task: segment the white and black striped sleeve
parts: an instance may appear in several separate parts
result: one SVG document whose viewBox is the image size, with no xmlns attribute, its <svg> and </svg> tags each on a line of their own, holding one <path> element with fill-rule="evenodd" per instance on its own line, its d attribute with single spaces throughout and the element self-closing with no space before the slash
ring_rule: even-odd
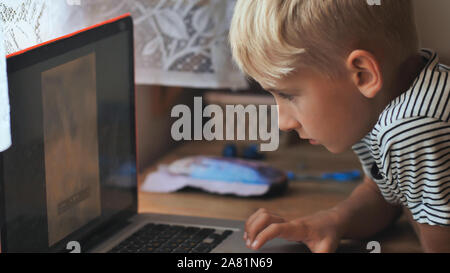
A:
<svg viewBox="0 0 450 273">
<path fill-rule="evenodd" d="M 414 117 L 398 121 L 378 135 L 377 138 L 381 152 L 379 157 L 375 159 L 386 175 L 387 185 L 392 193 L 399 197 L 401 201 L 411 212 L 414 220 L 420 223 L 434 225 L 450 226 L 450 124 L 445 121 L 428 117 Z"/>
</svg>

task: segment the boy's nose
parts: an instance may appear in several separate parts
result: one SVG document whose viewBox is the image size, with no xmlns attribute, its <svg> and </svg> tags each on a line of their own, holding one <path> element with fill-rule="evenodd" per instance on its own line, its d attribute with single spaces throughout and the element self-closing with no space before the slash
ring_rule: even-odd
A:
<svg viewBox="0 0 450 273">
<path fill-rule="evenodd" d="M 279 129 L 283 131 L 290 131 L 295 129 L 301 127 L 297 120 L 290 115 L 286 110 L 281 107 L 278 107 L 278 119 Z"/>
</svg>

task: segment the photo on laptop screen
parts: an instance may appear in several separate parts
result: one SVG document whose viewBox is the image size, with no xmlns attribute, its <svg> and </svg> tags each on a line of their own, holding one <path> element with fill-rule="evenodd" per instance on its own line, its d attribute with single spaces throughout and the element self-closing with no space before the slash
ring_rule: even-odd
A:
<svg viewBox="0 0 450 273">
<path fill-rule="evenodd" d="M 100 193 L 100 180 L 98 166 L 98 145 L 95 64 L 95 52 L 58 66 L 42 73 L 43 116 L 47 207 L 49 242 L 49 246 L 54 244 L 101 214 Z"/>
</svg>

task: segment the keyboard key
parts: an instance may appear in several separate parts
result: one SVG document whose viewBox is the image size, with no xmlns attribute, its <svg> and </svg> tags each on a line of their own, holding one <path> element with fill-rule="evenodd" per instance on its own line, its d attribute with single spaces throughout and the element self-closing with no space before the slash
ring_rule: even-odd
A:
<svg viewBox="0 0 450 273">
<path fill-rule="evenodd" d="M 183 233 L 191 235 L 199 231 L 200 229 L 201 228 L 193 227 L 190 227 L 186 228 L 183 232 Z"/>
<path fill-rule="evenodd" d="M 189 249 L 183 248 L 179 247 L 172 251 L 172 253 L 187 253 L 191 250 Z"/>
<path fill-rule="evenodd" d="M 231 230 L 225 230 L 222 234 L 223 238 L 225 239 L 226 238 L 234 232 Z"/>
<path fill-rule="evenodd" d="M 157 251 L 154 252 L 161 253 L 168 253 L 172 252 L 173 248 L 165 247 L 161 247 L 155 250 Z"/>
<path fill-rule="evenodd" d="M 162 244 L 161 242 L 149 241 L 151 242 L 147 242 L 145 246 L 147 247 L 151 247 L 156 248 L 160 247 Z"/>
<path fill-rule="evenodd" d="M 150 253 L 154 252 L 157 248 L 153 247 L 147 247 L 143 249 L 143 252 L 146 253 Z"/>
<path fill-rule="evenodd" d="M 201 242 L 203 243 L 210 244 L 214 242 L 215 240 L 212 238 L 208 237 L 206 238 Z"/>
<path fill-rule="evenodd" d="M 205 253 L 210 252 L 212 248 L 211 245 L 203 243 L 201 244 L 200 244 L 193 249 L 192 250 L 191 252 L 194 253 Z"/>
<path fill-rule="evenodd" d="M 196 239 L 202 240 L 207 237 L 210 233 L 214 232 L 214 229 L 204 229 L 199 232 L 193 235 L 193 238 Z"/>
<path fill-rule="evenodd" d="M 186 241 L 182 243 L 181 246 L 189 248 L 193 248 L 198 245 L 199 242 Z"/>
</svg>

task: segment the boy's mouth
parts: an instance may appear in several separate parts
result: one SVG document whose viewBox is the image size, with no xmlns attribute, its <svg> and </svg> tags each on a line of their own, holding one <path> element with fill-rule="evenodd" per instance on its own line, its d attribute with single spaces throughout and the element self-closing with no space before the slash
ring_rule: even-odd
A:
<svg viewBox="0 0 450 273">
<path fill-rule="evenodd" d="M 317 140 L 305 138 L 301 136 L 303 135 L 299 134 L 301 133 L 297 131 L 298 134 L 301 140 L 302 139 L 309 140 L 310 144 L 314 145 L 318 145 L 320 144 Z"/>
</svg>

